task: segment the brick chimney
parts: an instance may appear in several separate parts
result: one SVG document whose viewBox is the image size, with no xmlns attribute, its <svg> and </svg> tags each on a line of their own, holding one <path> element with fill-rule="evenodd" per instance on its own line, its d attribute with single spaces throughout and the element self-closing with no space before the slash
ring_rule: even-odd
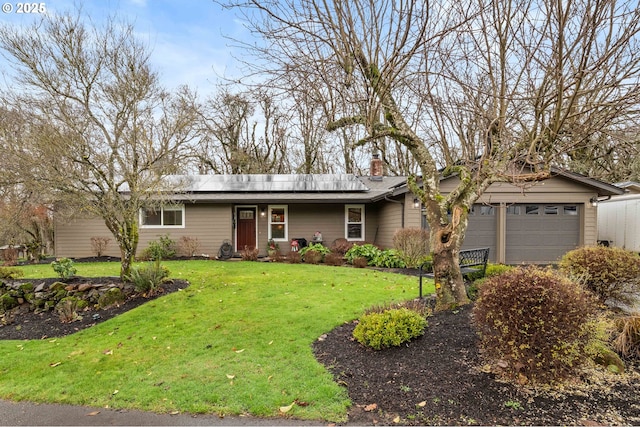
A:
<svg viewBox="0 0 640 427">
<path fill-rule="evenodd" d="M 383 161 L 379 158 L 379 154 L 375 153 L 377 154 L 373 154 L 370 166 L 370 174 L 369 179 L 373 181 L 382 181 L 384 173 Z"/>
</svg>

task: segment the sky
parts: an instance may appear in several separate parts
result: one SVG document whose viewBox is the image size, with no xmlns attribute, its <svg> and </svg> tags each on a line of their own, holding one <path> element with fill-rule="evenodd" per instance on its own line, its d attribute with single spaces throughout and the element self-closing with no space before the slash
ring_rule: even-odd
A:
<svg viewBox="0 0 640 427">
<path fill-rule="evenodd" d="M 215 86 L 221 76 L 237 77 L 239 72 L 237 63 L 231 54 L 230 41 L 224 37 L 244 38 L 248 33 L 234 11 L 225 10 L 211 0 L 88 0 L 80 2 L 86 15 L 99 22 L 109 16 L 115 14 L 133 24 L 140 40 L 148 44 L 152 53 L 153 65 L 167 88 L 174 88 L 183 83 L 197 89 L 200 96 L 215 92 Z M 39 18 L 40 10 L 34 11 L 30 9 L 34 2 L 24 2 L 0 0 L 2 10 L 0 14 L 0 23 L 25 24 Z M 43 2 L 35 2 L 49 14 L 62 13 L 74 9 L 74 0 L 47 0 Z M 0 60 L 0 68 L 6 67 L 4 60 Z M 22 13 L 18 13 L 22 6 Z"/>
</svg>

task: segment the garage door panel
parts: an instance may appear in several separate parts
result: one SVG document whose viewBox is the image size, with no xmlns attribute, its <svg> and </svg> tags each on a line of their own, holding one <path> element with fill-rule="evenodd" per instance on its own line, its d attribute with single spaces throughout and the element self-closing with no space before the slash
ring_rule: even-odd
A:
<svg viewBox="0 0 640 427">
<path fill-rule="evenodd" d="M 508 207 L 506 223 L 506 262 L 518 264 L 522 262 L 533 263 L 550 263 L 555 262 L 566 252 L 578 246 L 580 235 L 579 207 L 575 205 L 515 205 Z"/>
<path fill-rule="evenodd" d="M 497 226 L 497 221 L 496 208 L 489 206 L 476 204 L 473 209 L 468 218 L 468 225 L 464 241 L 461 250 L 489 247 L 489 261 L 494 262 L 496 258 Z"/>
</svg>

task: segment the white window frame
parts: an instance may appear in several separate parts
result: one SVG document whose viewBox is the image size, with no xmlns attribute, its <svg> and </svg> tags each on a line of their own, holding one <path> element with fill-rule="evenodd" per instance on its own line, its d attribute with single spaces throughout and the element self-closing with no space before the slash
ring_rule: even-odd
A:
<svg viewBox="0 0 640 427">
<path fill-rule="evenodd" d="M 176 205 L 161 206 L 155 210 L 160 213 L 161 225 L 151 225 L 143 224 L 143 221 L 145 208 L 140 209 L 139 214 L 139 223 L 141 228 L 167 228 L 167 229 L 171 228 L 176 229 L 185 228 L 186 219 L 185 212 L 185 204 L 180 204 Z M 181 225 L 164 225 L 164 210 L 173 211 L 181 211 L 182 223 Z"/>
<path fill-rule="evenodd" d="M 345 228 L 344 232 L 345 234 L 345 238 L 349 241 L 364 241 L 366 236 L 365 229 L 365 204 L 350 204 L 345 206 L 345 219 L 344 217 L 345 224 Z M 361 209 L 361 222 L 349 222 L 349 208 L 357 208 Z M 349 238 L 349 224 L 361 224 L 361 236 L 358 238 Z"/>
<path fill-rule="evenodd" d="M 289 222 L 288 209 L 288 205 L 268 205 L 267 211 L 268 221 L 268 239 L 277 242 L 288 242 L 288 226 Z M 284 224 L 284 238 L 272 238 L 272 224 Z M 273 209 L 284 209 L 284 222 L 272 222 L 272 213 Z"/>
</svg>

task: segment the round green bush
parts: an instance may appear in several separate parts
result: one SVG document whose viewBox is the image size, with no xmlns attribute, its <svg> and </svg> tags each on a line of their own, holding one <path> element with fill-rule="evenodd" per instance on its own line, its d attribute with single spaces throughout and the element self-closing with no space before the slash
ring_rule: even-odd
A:
<svg viewBox="0 0 640 427">
<path fill-rule="evenodd" d="M 425 317 L 417 312 L 406 308 L 384 310 L 383 312 L 374 312 L 363 315 L 360 319 L 353 332 L 353 336 L 359 343 L 377 350 L 400 345 L 424 334 L 424 331 L 427 325 L 427 321 Z"/>
<path fill-rule="evenodd" d="M 405 262 L 401 258 L 397 250 L 393 249 L 387 249 L 379 252 L 371 262 L 374 266 L 384 268 L 405 268 L 406 266 Z"/>
<path fill-rule="evenodd" d="M 597 246 L 579 248 L 566 253 L 558 264 L 563 273 L 582 284 L 597 296 L 602 303 L 608 301 L 613 303 L 632 304 L 640 290 L 640 257 L 636 254 L 620 248 Z"/>
<path fill-rule="evenodd" d="M 585 348 L 593 338 L 595 332 L 589 325 L 595 310 L 594 299 L 580 285 L 552 271 L 530 267 L 515 269 L 487 279 L 480 290 L 480 296 L 474 307 L 474 324 L 480 336 L 483 353 L 490 361 L 503 368 L 505 376 L 520 381 L 524 380 L 539 383 L 553 383 L 570 375 L 586 358 Z"/>
</svg>

